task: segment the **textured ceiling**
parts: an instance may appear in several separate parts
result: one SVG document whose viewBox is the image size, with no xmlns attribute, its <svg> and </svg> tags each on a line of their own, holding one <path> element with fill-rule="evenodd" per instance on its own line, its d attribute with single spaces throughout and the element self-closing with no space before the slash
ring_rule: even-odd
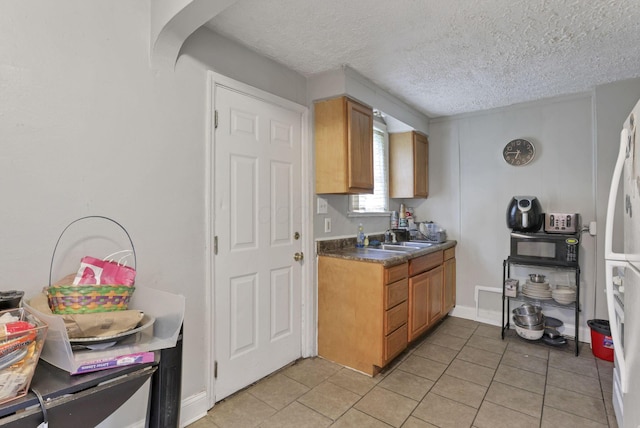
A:
<svg viewBox="0 0 640 428">
<path fill-rule="evenodd" d="M 444 116 L 505 106 L 520 102 L 587 91 L 597 85 L 640 76 L 640 0 L 273 0 L 239 0 L 207 24 L 210 29 L 307 76 L 348 65 L 384 89 L 431 117 Z"/>
</svg>

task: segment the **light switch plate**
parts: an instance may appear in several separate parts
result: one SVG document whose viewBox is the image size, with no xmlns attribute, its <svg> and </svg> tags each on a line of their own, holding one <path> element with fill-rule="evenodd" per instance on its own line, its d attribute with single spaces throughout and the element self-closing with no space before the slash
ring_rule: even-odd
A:
<svg viewBox="0 0 640 428">
<path fill-rule="evenodd" d="M 326 199 L 319 197 L 317 197 L 317 214 L 327 214 L 328 212 L 328 204 Z"/>
<path fill-rule="evenodd" d="M 324 219 L 324 232 L 327 233 L 331 232 L 331 218 L 328 218 L 328 217 Z"/>
</svg>

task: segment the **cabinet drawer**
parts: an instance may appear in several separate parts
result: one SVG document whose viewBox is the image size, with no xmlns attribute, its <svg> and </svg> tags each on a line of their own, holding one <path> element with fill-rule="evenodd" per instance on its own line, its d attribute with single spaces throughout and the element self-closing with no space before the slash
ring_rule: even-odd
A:
<svg viewBox="0 0 640 428">
<path fill-rule="evenodd" d="M 405 324 L 389 335 L 385 338 L 384 345 L 384 354 L 383 358 L 385 362 L 387 362 L 394 357 L 404 350 L 407 346 L 407 325 Z"/>
<path fill-rule="evenodd" d="M 445 249 L 444 252 L 444 260 L 448 260 L 455 257 L 455 247 L 450 247 L 452 248 Z"/>
<path fill-rule="evenodd" d="M 404 302 L 390 309 L 385 312 L 384 323 L 384 334 L 387 335 L 397 329 L 401 326 L 407 323 L 407 315 L 408 307 L 407 302 Z"/>
<path fill-rule="evenodd" d="M 422 272 L 426 271 L 435 267 L 442 264 L 443 260 L 443 251 L 440 251 L 432 253 L 426 255 L 414 258 L 409 261 L 409 276 L 412 276 Z"/>
<path fill-rule="evenodd" d="M 408 296 L 408 279 L 404 277 L 404 279 L 388 285 L 385 288 L 385 301 L 384 306 L 385 310 L 393 307 L 402 302 L 407 300 Z"/>
<path fill-rule="evenodd" d="M 385 284 L 393 283 L 399 280 L 407 277 L 407 263 L 403 263 L 403 264 L 390 267 L 384 270 Z"/>
</svg>

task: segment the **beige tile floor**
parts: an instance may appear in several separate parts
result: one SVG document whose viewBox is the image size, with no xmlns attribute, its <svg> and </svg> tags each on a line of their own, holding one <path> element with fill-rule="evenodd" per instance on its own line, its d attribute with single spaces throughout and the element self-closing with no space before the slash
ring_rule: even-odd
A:
<svg viewBox="0 0 640 428">
<path fill-rule="evenodd" d="M 400 356 L 382 373 L 372 378 L 321 358 L 302 359 L 220 402 L 203 418 L 192 424 L 190 428 L 219 427 L 358 427 L 475 427 L 479 428 L 522 427 L 617 427 L 611 401 L 613 364 L 594 357 L 588 344 L 581 344 L 580 357 L 575 357 L 572 343 L 561 349 L 526 341 L 511 332 L 501 341 L 500 328 L 459 318 L 447 317 L 444 321 Z"/>
</svg>

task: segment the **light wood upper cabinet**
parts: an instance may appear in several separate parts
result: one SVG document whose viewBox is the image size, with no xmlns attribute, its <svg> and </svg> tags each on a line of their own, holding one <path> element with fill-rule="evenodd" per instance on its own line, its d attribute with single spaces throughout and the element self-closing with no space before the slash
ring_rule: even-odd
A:
<svg viewBox="0 0 640 428">
<path fill-rule="evenodd" d="M 415 131 L 400 133 L 390 134 L 389 163 L 390 198 L 427 198 L 428 194 L 428 140 L 426 136 Z"/>
<path fill-rule="evenodd" d="M 316 190 L 317 194 L 354 194 L 373 193 L 374 180 L 373 175 L 373 113 L 372 109 L 345 96 L 314 103 L 315 132 Z"/>
</svg>

